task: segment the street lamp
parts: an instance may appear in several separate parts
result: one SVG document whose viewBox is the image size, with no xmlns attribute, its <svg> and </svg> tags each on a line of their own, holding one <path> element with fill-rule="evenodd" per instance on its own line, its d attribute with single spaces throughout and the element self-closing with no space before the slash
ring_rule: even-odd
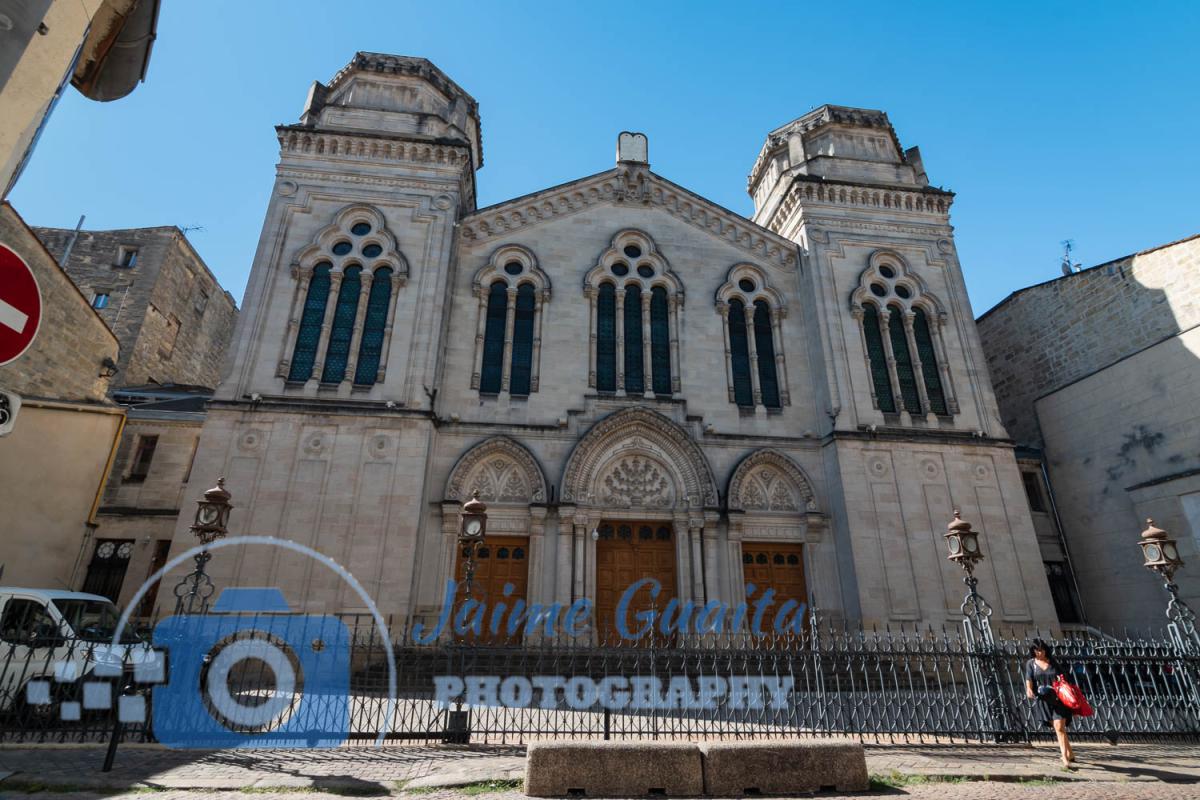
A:
<svg viewBox="0 0 1200 800">
<path fill-rule="evenodd" d="M 475 568 L 475 560 L 476 550 L 483 541 L 486 535 L 487 513 L 487 505 L 479 499 L 479 492 L 475 489 L 471 499 L 464 503 L 460 512 L 459 541 L 464 547 L 464 553 L 466 557 L 465 568 L 465 591 L 468 597 L 472 592 Z"/>
<path fill-rule="evenodd" d="M 948 551 L 947 559 L 961 566 L 966 574 L 963 580 L 969 590 L 960 608 L 962 612 L 976 627 L 980 634 L 990 639 L 989 618 L 992 612 L 990 606 L 977 590 L 978 580 L 973 574 L 976 565 L 984 558 L 977 532 L 973 530 L 971 524 L 961 518 L 959 510 L 955 508 L 953 520 L 949 524 L 944 535 Z"/>
<path fill-rule="evenodd" d="M 1188 605 L 1178 597 L 1179 588 L 1173 579 L 1175 572 L 1184 566 L 1184 560 L 1179 556 L 1176 540 L 1165 531 L 1155 526 L 1152 519 L 1147 519 L 1147 527 L 1140 535 L 1139 545 L 1142 550 L 1144 566 L 1159 576 L 1164 582 L 1164 587 L 1170 595 L 1166 613 L 1168 617 L 1196 646 L 1200 646 L 1200 640 L 1197 636 L 1196 627 L 1196 615 Z"/>
<path fill-rule="evenodd" d="M 219 477 L 216 486 L 204 492 L 202 499 L 198 501 L 193 523 L 189 529 L 205 548 L 193 556 L 197 567 L 175 586 L 174 593 L 177 599 L 175 614 L 203 613 L 207 611 L 209 599 L 216 590 L 205 569 L 212 557 L 206 546 L 227 535 L 227 526 L 231 508 L 231 493 L 225 489 L 225 478 Z"/>
</svg>

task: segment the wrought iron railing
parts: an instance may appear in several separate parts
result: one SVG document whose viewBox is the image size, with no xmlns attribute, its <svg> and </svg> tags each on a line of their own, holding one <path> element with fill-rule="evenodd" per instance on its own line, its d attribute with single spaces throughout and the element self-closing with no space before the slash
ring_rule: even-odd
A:
<svg viewBox="0 0 1200 800">
<path fill-rule="evenodd" d="M 388 646 L 370 616 L 341 616 L 349 632 L 349 645 L 322 669 L 345 670 L 348 688 L 342 698 L 324 697 L 331 710 L 344 703 L 345 718 L 329 711 L 328 724 L 343 724 L 345 741 L 523 743 L 541 739 L 576 738 L 693 739 L 848 735 L 869 740 L 1025 741 L 1051 734 L 1037 726 L 1022 678 L 1033 632 L 979 636 L 977 628 L 864 630 L 811 625 L 801 633 L 757 638 L 742 633 L 681 637 L 634 646 L 581 639 L 499 644 L 441 642 L 418 647 L 403 633 Z M 124 741 L 154 739 L 157 726 L 172 723 L 173 704 L 154 706 L 153 687 L 138 680 L 137 665 L 146 662 L 149 644 L 114 646 L 64 637 L 23 640 L 10 635 L 0 643 L 0 740 L 28 742 L 105 741 L 117 730 Z M 1112 637 L 1043 635 L 1097 711 L 1094 717 L 1073 721 L 1073 736 L 1119 738 L 1200 737 L 1200 656 L 1189 642 L 1170 632 L 1156 635 Z M 433 683 L 438 676 L 573 677 L 645 676 L 680 681 L 694 692 L 711 677 L 754 676 L 785 680 L 792 689 L 779 707 L 740 708 L 726 696 L 703 708 L 627 710 L 572 706 L 563 694 L 534 697 L 531 708 L 472 704 L 462 698 L 447 705 L 436 703 Z M 274 673 L 260 661 L 250 659 L 221 674 L 230 697 L 252 707 L 278 694 Z M 316 641 L 310 617 L 271 615 L 272 640 L 284 650 Z M 248 739 L 283 725 L 305 691 L 319 691 L 327 674 L 305 676 L 283 703 L 278 722 L 249 727 L 227 724 Z M 145 720 L 118 720 L 118 709 L 138 706 L 120 697 L 140 697 Z M 213 677 L 206 667 L 190 679 L 201 695 Z M 390 700 L 388 658 L 395 658 L 396 694 Z M 221 640 L 217 649 L 256 634 L 245 632 Z M 252 632 L 261 621 L 246 617 L 238 626 Z M 302 672 L 305 658 L 291 655 L 288 664 Z M 178 677 L 175 663 L 169 661 L 168 684 Z M 219 711 L 205 698 L 205 707 L 220 719 Z M 97 667 L 107 660 L 110 675 Z M 108 689 L 84 688 L 102 682 Z"/>
</svg>

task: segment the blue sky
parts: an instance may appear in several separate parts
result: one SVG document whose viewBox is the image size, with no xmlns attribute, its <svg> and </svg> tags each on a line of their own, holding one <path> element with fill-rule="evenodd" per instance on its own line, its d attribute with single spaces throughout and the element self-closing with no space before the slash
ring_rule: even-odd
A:
<svg viewBox="0 0 1200 800">
<path fill-rule="evenodd" d="M 1061 239 L 1075 239 L 1077 259 L 1087 266 L 1200 232 L 1200 56 L 1200 3 L 926 3 L 819 2 L 559 3 L 366 2 L 362 0 L 165 0 L 147 82 L 123 100 L 101 105 L 70 92 L 56 109 L 29 167 L 9 198 L 30 224 L 73 227 L 81 212 L 92 229 L 161 225 L 204 226 L 189 237 L 223 284 L 240 300 L 258 239 L 277 156 L 273 125 L 297 121 L 310 81 L 329 79 L 358 49 L 427 56 L 481 102 L 485 164 L 477 179 L 481 206 L 609 168 L 621 129 L 647 132 L 654 171 L 742 214 L 751 212 L 745 177 L 767 132 L 825 102 L 887 110 L 904 146 L 920 145 L 931 182 L 958 192 L 952 220 L 976 315 L 1016 288 L 1056 277 Z"/>
</svg>

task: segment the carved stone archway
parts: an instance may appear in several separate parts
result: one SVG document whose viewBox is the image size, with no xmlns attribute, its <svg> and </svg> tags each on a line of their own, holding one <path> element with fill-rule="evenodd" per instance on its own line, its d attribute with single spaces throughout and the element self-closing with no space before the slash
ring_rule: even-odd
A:
<svg viewBox="0 0 1200 800">
<path fill-rule="evenodd" d="M 753 452 L 738 464 L 730 479 L 727 497 L 729 511 L 809 513 L 817 511 L 816 499 L 810 483 L 803 471 L 794 461 L 780 451 L 772 449 L 762 449 Z"/>
</svg>

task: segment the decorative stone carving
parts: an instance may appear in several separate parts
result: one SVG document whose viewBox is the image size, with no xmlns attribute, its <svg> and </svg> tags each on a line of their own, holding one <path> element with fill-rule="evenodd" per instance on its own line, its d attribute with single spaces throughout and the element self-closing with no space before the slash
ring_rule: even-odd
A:
<svg viewBox="0 0 1200 800">
<path fill-rule="evenodd" d="M 515 503 L 545 503 L 548 496 L 547 486 L 542 470 L 531 453 L 516 441 L 504 436 L 497 436 L 483 441 L 465 453 L 454 466 L 447 482 L 445 500 L 449 502 L 464 502 L 477 488 L 484 502 Z"/>
<path fill-rule="evenodd" d="M 811 484 L 801 468 L 785 454 L 773 449 L 763 449 L 754 452 L 745 458 L 738 466 L 731 477 L 728 492 L 728 505 L 730 511 L 760 511 L 801 513 L 818 511 Z"/>
<path fill-rule="evenodd" d="M 670 508 L 673 501 L 670 481 L 651 460 L 638 456 L 620 459 L 601 481 L 602 488 L 601 501 L 607 505 L 629 508 Z"/>
<path fill-rule="evenodd" d="M 636 456 L 649 457 L 668 472 L 676 487 L 676 497 L 688 507 L 715 507 L 718 501 L 714 478 L 705 457 L 688 432 L 660 413 L 644 408 L 632 408 L 614 413 L 598 421 L 576 445 L 567 461 L 562 482 L 562 503 L 586 503 L 591 498 L 601 499 L 606 491 L 598 473 L 604 464 L 615 452 L 621 452 L 626 459 Z"/>
</svg>

